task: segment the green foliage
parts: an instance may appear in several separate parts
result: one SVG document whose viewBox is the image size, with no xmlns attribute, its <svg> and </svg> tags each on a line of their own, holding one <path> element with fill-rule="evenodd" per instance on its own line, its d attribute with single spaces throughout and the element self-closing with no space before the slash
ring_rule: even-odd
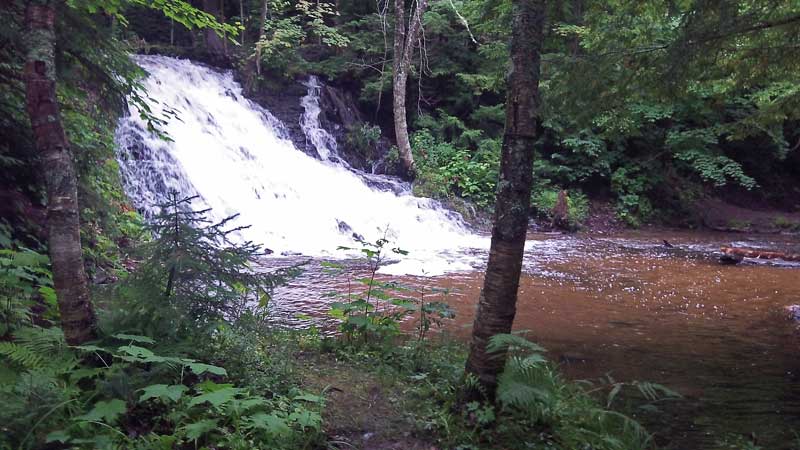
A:
<svg viewBox="0 0 800 450">
<path fill-rule="evenodd" d="M 379 126 L 365 123 L 352 129 L 348 130 L 347 134 L 345 138 L 347 144 L 357 152 L 365 161 L 372 162 L 376 161 L 377 157 L 376 151 L 376 147 L 381 137 L 381 130 Z"/>
<path fill-rule="evenodd" d="M 344 293 L 333 292 L 328 296 L 343 297 L 345 301 L 332 303 L 329 315 L 341 321 L 339 328 L 347 345 L 357 348 L 362 344 L 369 348 L 390 349 L 401 331 L 400 323 L 410 316 L 415 316 L 415 337 L 419 343 L 423 343 L 433 327 L 442 327 L 444 319 L 452 319 L 456 315 L 449 305 L 441 298 L 449 292 L 436 288 L 431 288 L 423 284 L 415 286 L 408 286 L 393 280 L 385 281 L 377 279 L 377 273 L 384 263 L 389 253 L 402 256 L 408 253 L 398 248 L 392 248 L 387 252 L 388 239 L 382 238 L 373 243 L 360 240 L 362 246 L 359 250 L 368 268 L 368 277 L 359 277 L 345 265 L 331 262 L 324 262 L 323 266 L 329 275 L 347 278 L 348 292 Z M 339 247 L 344 250 L 357 250 L 351 248 Z"/>
<path fill-rule="evenodd" d="M 653 180 L 648 174 L 641 174 L 637 168 L 620 167 L 612 174 L 611 181 L 612 190 L 617 194 L 617 204 L 616 208 L 617 216 L 631 226 L 636 227 L 640 226 L 642 222 L 648 220 L 653 213 L 653 208 L 647 196 Z"/>
<path fill-rule="evenodd" d="M 115 288 L 114 293 L 125 300 L 127 307 L 114 316 L 117 328 L 160 337 L 168 335 L 176 338 L 192 331 L 208 332 L 225 321 L 264 317 L 272 289 L 299 271 L 299 265 L 268 272 L 256 270 L 257 258 L 265 254 L 261 247 L 250 242 L 239 243 L 232 240 L 232 235 L 243 228 L 229 225 L 235 216 L 214 223 L 207 216 L 208 210 L 192 210 L 191 203 L 195 198 L 179 198 L 174 192 L 168 204 L 162 205 L 159 213 L 148 226 L 155 239 L 141 246 L 143 261 L 136 272 L 126 282 Z"/>
<path fill-rule="evenodd" d="M 269 0 L 269 8 L 272 17 L 263 24 L 263 35 L 254 45 L 254 52 L 250 57 L 260 57 L 264 65 L 274 71 L 286 75 L 294 75 L 300 70 L 307 68 L 308 64 L 301 52 L 305 47 L 316 45 L 335 48 L 347 46 L 349 39 L 337 29 L 328 24 L 330 18 L 338 14 L 333 5 L 329 3 L 304 0 L 293 2 L 281 0 Z"/>
<path fill-rule="evenodd" d="M 503 372 L 498 379 L 497 398 L 503 410 L 513 418 L 538 424 L 549 431 L 550 437 L 538 436 L 546 441 L 557 442 L 560 448 L 579 448 L 583 446 L 599 449 L 644 449 L 652 447 L 652 437 L 634 420 L 620 413 L 607 409 L 624 386 L 634 386 L 649 401 L 679 397 L 676 393 L 662 386 L 651 383 L 618 383 L 609 378 L 609 383 L 602 388 L 609 391 L 605 406 L 601 406 L 588 392 L 577 385 L 564 381 L 558 372 L 547 361 L 542 354 L 544 349 L 516 335 L 498 335 L 491 339 L 489 348 L 493 351 L 508 349 L 510 354 Z"/>
<path fill-rule="evenodd" d="M 560 190 L 557 190 L 545 187 L 546 188 L 536 189 L 531 193 L 531 202 L 533 209 L 539 218 L 549 221 L 552 221 L 552 212 L 557 203 Z M 578 229 L 583 221 L 587 218 L 589 211 L 589 201 L 586 195 L 579 191 L 570 191 L 567 197 L 567 212 L 570 228 Z"/>
<path fill-rule="evenodd" d="M 348 293 L 331 293 L 330 295 L 344 297 L 345 302 L 333 302 L 329 313 L 332 317 L 341 320 L 340 329 L 348 343 L 364 342 L 362 344 L 373 344 L 374 339 L 385 343 L 398 334 L 400 321 L 413 310 L 413 304 L 402 298 L 396 298 L 397 293 L 408 289 L 396 282 L 383 282 L 376 278 L 377 272 L 385 262 L 388 253 L 402 255 L 408 253 L 398 248 L 387 248 L 388 240 L 382 237 L 373 243 L 360 239 L 361 249 L 356 249 L 340 246 L 338 250 L 358 250 L 368 267 L 367 277 L 353 278 L 351 273 L 344 266 L 334 263 L 324 263 L 332 275 L 345 275 L 348 280 Z M 353 283 L 361 288 L 353 289 Z"/>
<path fill-rule="evenodd" d="M 213 445 L 228 448 L 307 448 L 315 442 L 321 429 L 321 418 L 318 411 L 322 406 L 323 398 L 298 391 L 267 397 L 252 394 L 249 390 L 215 382 L 228 374 L 223 368 L 180 356 L 163 356 L 146 347 L 128 345 L 67 347 L 58 328 L 26 327 L 14 334 L 15 342 L 3 342 L 0 348 L 0 366 L 16 374 L 14 378 L 0 380 L 0 399 L 9 407 L 0 412 L 4 430 L 0 445 L 18 448 L 37 448 L 45 442 L 57 442 L 79 448 L 113 447 L 124 448 L 170 439 L 174 445 Z M 152 340 L 144 336 L 116 335 L 112 340 L 123 341 L 131 340 L 149 345 Z M 94 355 L 100 366 L 87 363 L 86 355 Z"/>
<path fill-rule="evenodd" d="M 474 143 L 477 147 L 474 152 L 437 138 L 427 129 L 416 132 L 412 138 L 412 149 L 414 153 L 418 176 L 414 187 L 415 193 L 440 199 L 464 198 L 485 209 L 493 204 L 495 188 L 497 182 L 499 163 L 499 141 L 492 139 L 484 139 L 479 131 L 465 129 L 458 120 L 453 117 L 454 132 L 461 133 L 460 141 L 465 144 Z"/>
<path fill-rule="evenodd" d="M 26 324 L 30 324 L 33 319 L 32 309 L 36 304 L 40 305 L 37 319 L 42 322 L 53 319 L 56 304 L 55 293 L 53 289 L 48 257 L 28 249 L 15 250 L 10 248 L 0 249 L 0 339 Z"/>
</svg>

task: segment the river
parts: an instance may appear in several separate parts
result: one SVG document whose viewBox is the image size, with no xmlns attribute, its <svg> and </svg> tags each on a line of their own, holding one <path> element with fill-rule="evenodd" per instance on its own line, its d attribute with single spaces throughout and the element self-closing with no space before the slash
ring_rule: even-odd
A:
<svg viewBox="0 0 800 450">
<path fill-rule="evenodd" d="M 800 286 L 797 268 L 764 264 L 721 265 L 712 254 L 721 245 L 734 244 L 791 250 L 799 244 L 797 237 L 663 231 L 659 232 L 628 232 L 610 235 L 558 235 L 532 234 L 520 287 L 515 329 L 528 331 L 527 336 L 547 348 L 549 357 L 572 379 L 596 379 L 609 374 L 617 381 L 641 380 L 662 384 L 684 395 L 682 399 L 658 403 L 660 412 L 639 415 L 666 449 L 709 449 L 725 437 L 754 435 L 763 449 L 789 449 L 798 444 L 792 430 L 800 430 L 800 331 L 787 318 L 785 306 L 800 303 Z M 330 300 L 326 292 L 346 289 L 342 279 L 325 274 L 312 263 L 308 272 L 277 293 L 273 302 L 274 313 L 295 326 L 307 326 L 308 321 L 296 319 L 296 314 L 310 314 L 324 330 L 336 326 L 325 317 Z M 456 319 L 446 322 L 446 334 L 468 341 L 482 279 L 481 267 L 475 270 L 434 277 L 399 277 L 406 284 L 447 289 L 450 293 L 439 296 L 456 310 Z M 667 239 L 675 248 L 664 248 L 662 240 Z"/>
</svg>

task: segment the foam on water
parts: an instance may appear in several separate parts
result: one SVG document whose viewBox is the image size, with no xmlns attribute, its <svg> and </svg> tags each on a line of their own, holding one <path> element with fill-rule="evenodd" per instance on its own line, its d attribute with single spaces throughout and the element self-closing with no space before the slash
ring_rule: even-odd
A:
<svg viewBox="0 0 800 450">
<path fill-rule="evenodd" d="M 335 143 L 319 125 L 319 80 L 311 79 L 307 84 L 310 93 L 302 100 L 307 111 L 300 123 L 322 160 L 313 158 L 296 149 L 289 140 L 283 125 L 267 111 L 243 97 L 241 87 L 229 72 L 219 72 L 189 61 L 160 56 L 137 56 L 136 60 L 150 75 L 142 82 L 149 97 L 148 105 L 156 116 L 167 114 L 168 119 L 162 129 L 173 141 L 165 141 L 149 133 L 135 106 L 131 106 L 131 114 L 120 120 L 117 132 L 118 158 L 126 191 L 136 206 L 147 215 L 152 215 L 171 190 L 187 195 L 199 195 L 204 206 L 211 207 L 216 219 L 239 213 L 238 223 L 251 225 L 241 236 L 262 244 L 279 254 L 286 253 L 331 257 L 343 256 L 337 246 L 356 246 L 354 234 L 373 241 L 386 235 L 392 245 L 411 252 L 400 263 L 387 266 L 385 272 L 397 274 L 438 274 L 471 269 L 488 247 L 488 240 L 474 235 L 459 215 L 445 209 L 435 200 L 415 197 L 395 180 L 363 174 L 337 161 Z M 381 182 L 387 183 L 383 188 L 373 187 Z"/>
</svg>

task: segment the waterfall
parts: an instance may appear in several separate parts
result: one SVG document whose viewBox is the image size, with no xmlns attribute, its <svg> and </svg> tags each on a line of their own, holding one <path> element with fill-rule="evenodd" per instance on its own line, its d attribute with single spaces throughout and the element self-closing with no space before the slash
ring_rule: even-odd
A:
<svg viewBox="0 0 800 450">
<path fill-rule="evenodd" d="M 152 114 L 166 118 L 161 128 L 172 140 L 163 140 L 149 132 L 135 105 L 130 105 L 131 113 L 120 120 L 116 135 L 119 163 L 125 191 L 136 207 L 148 217 L 173 189 L 184 195 L 199 195 L 204 207 L 210 207 L 217 220 L 238 213 L 237 225 L 250 225 L 242 237 L 262 244 L 279 255 L 296 254 L 325 257 L 343 257 L 337 246 L 357 246 L 356 236 L 372 241 L 385 236 L 393 245 L 411 253 L 400 262 L 386 267 L 385 271 L 397 274 L 434 274 L 471 269 L 476 262 L 475 254 L 485 254 L 487 240 L 472 234 L 460 215 L 447 210 L 434 200 L 414 197 L 406 185 L 388 177 L 364 174 L 336 161 L 335 140 L 319 126 L 319 81 L 312 78 L 307 84 L 310 93 L 302 100 L 306 111 L 301 121 L 304 131 L 323 161 L 313 158 L 294 148 L 282 124 L 266 110 L 245 98 L 230 72 L 221 72 L 184 60 L 161 56 L 137 56 L 135 61 L 150 74 L 143 82 Z"/>
<path fill-rule="evenodd" d="M 321 112 L 319 101 L 321 86 L 317 77 L 312 75 L 304 84 L 308 89 L 308 94 L 301 99 L 301 105 L 304 109 L 304 113 L 301 117 L 300 124 L 308 141 L 313 145 L 322 160 L 326 160 L 330 159 L 332 155 L 338 158 L 336 139 L 326 130 L 322 128 L 319 122 L 319 116 Z"/>
</svg>

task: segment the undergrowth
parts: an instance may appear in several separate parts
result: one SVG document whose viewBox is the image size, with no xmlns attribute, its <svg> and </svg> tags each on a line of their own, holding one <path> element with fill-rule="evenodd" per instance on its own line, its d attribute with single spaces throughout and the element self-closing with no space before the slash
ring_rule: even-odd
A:
<svg viewBox="0 0 800 450">
<path fill-rule="evenodd" d="M 402 388 L 393 405 L 406 427 L 387 433 L 412 433 L 444 449 L 510 448 L 623 450 L 653 448 L 652 437 L 632 418 L 609 409 L 624 387 L 632 387 L 649 403 L 674 394 L 665 388 L 647 383 L 619 383 L 609 379 L 579 385 L 564 379 L 539 346 L 516 335 L 498 335 L 491 341 L 494 349 L 508 347 L 511 355 L 500 380 L 496 402 L 461 402 L 459 393 L 474 380 L 464 377 L 465 346 L 448 337 L 443 326 L 453 315 L 444 292 L 419 283 L 408 286 L 377 274 L 389 255 L 401 258 L 406 252 L 390 246 L 388 240 L 362 241 L 356 250 L 364 260 L 350 265 L 329 262 L 323 265 L 334 276 L 347 278 L 349 290 L 339 293 L 330 314 L 341 322 L 338 335 L 325 337 L 317 330 L 287 331 L 270 324 L 268 312 L 272 289 L 303 269 L 298 265 L 268 272 L 257 266 L 261 247 L 233 240 L 233 218 L 212 222 L 206 212 L 191 209 L 192 200 L 173 196 L 149 228 L 152 239 L 139 247 L 137 269 L 113 285 L 94 292 L 102 323 L 99 340 L 77 347 L 66 346 L 61 330 L 46 256 L 18 246 L 0 253 L 0 291 L 3 295 L 0 347 L 0 448 L 111 448 L 159 449 L 208 448 L 259 449 L 346 448 L 332 435 L 337 423 L 323 423 L 324 412 L 333 406 L 325 384 L 303 389 L 307 358 L 332 357 L 331 377 L 357 380 L 373 377 Z"/>
</svg>

